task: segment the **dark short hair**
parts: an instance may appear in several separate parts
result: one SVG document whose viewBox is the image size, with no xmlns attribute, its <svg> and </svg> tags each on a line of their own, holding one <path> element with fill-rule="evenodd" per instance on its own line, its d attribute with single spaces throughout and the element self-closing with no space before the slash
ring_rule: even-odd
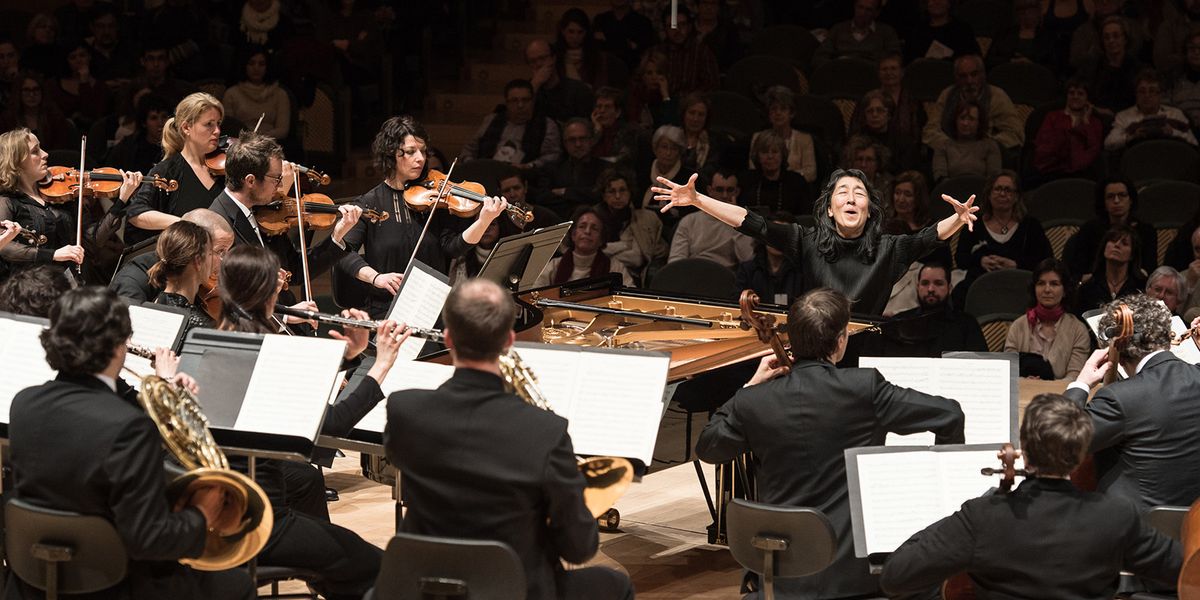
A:
<svg viewBox="0 0 1200 600">
<path fill-rule="evenodd" d="M 850 301 L 843 293 L 829 288 L 817 288 L 807 292 L 793 303 L 788 312 L 787 331 L 793 355 L 798 359 L 825 360 L 836 351 L 839 337 L 846 333 L 850 318 Z"/>
<path fill-rule="evenodd" d="M 381 126 L 372 143 L 371 152 L 378 167 L 384 174 L 385 178 L 389 178 L 395 173 L 396 165 L 396 154 L 403 145 L 406 137 L 411 136 L 427 144 L 429 138 L 425 129 L 415 118 L 409 115 L 401 115 L 389 118 Z M 428 159 L 420 177 L 423 179 L 428 172 Z"/>
<path fill-rule="evenodd" d="M 492 281 L 472 278 L 458 284 L 452 289 L 446 300 L 442 313 L 445 329 L 451 333 L 456 357 L 474 361 L 493 360 L 506 350 L 507 343 L 515 322 L 515 305 L 510 295 Z"/>
<path fill-rule="evenodd" d="M 132 328 L 127 305 L 114 291 L 102 287 L 90 286 L 66 291 L 52 306 L 49 313 L 50 326 L 40 334 L 41 343 L 46 353 L 46 360 L 51 367 L 61 373 L 72 375 L 91 375 L 101 372 L 109 365 L 117 349 L 126 343 L 132 333 Z"/>
<path fill-rule="evenodd" d="M 1038 394 L 1026 408 L 1020 428 L 1020 439 L 1026 466 L 1037 474 L 1049 476 L 1065 476 L 1072 472 L 1083 459 L 1089 448 L 1094 428 L 1091 418 L 1080 405 L 1060 394 Z"/>
<path fill-rule="evenodd" d="M 618 111 L 623 111 L 624 101 L 624 94 L 620 89 L 609 86 L 603 86 L 596 90 L 594 96 L 596 101 L 602 98 L 606 98 L 613 101 L 614 104 Z"/>
<path fill-rule="evenodd" d="M 512 79 L 504 86 L 504 97 L 507 98 L 509 92 L 515 89 L 527 89 L 532 95 L 534 91 L 532 84 L 528 79 Z"/>
<path fill-rule="evenodd" d="M 951 278 L 951 268 L 944 263 L 938 260 L 929 260 L 920 267 L 917 273 L 919 280 L 923 272 L 928 269 L 941 269 L 944 273 L 946 279 L 949 282 Z"/>
<path fill-rule="evenodd" d="M 252 175 L 259 180 L 264 179 L 270 167 L 270 160 L 274 158 L 283 159 L 283 149 L 273 138 L 244 129 L 239 135 L 236 143 L 231 144 L 226 154 L 226 187 L 232 191 L 240 191 L 245 185 L 244 177 Z"/>
<path fill-rule="evenodd" d="M 1135 87 L 1142 82 L 1147 82 L 1156 84 L 1161 88 L 1163 84 L 1162 78 L 1159 73 L 1159 72 L 1152 68 L 1144 68 L 1137 73 L 1134 81 Z"/>
<path fill-rule="evenodd" d="M 610 167 L 601 172 L 596 181 L 596 190 L 598 195 L 602 197 L 608 187 L 613 181 L 620 180 L 625 182 L 631 197 L 631 204 L 636 207 L 640 208 L 641 198 L 634 193 L 634 188 L 635 176 L 627 170 L 619 167 Z"/>
<path fill-rule="evenodd" d="M 1112 329 L 1120 327 L 1112 315 L 1122 303 L 1133 311 L 1134 334 L 1129 343 L 1119 350 L 1119 360 L 1128 363 L 1137 363 L 1154 351 L 1170 349 L 1171 332 L 1170 325 L 1172 315 L 1162 302 L 1143 293 L 1138 293 L 1119 298 L 1102 306 L 1103 314 L 1099 322 L 1099 331 L 1110 339 L 1117 333 Z"/>
<path fill-rule="evenodd" d="M 1067 312 L 1073 308 L 1076 290 L 1075 278 L 1071 276 L 1068 267 L 1064 262 L 1053 257 L 1049 257 L 1039 262 L 1032 272 L 1028 287 L 1030 307 L 1034 307 L 1038 305 L 1036 285 L 1041 276 L 1046 273 L 1054 273 L 1058 275 L 1062 283 L 1064 294 L 1061 304 Z"/>
<path fill-rule="evenodd" d="M 64 268 L 59 263 L 34 266 L 18 270 L 0 285 L 0 310 L 16 314 L 47 318 L 56 300 L 62 296 L 71 286 L 64 272 Z"/>
<path fill-rule="evenodd" d="M 1130 215 L 1135 214 L 1139 204 L 1137 187 L 1132 181 L 1125 177 L 1120 175 L 1111 175 L 1097 182 L 1095 187 L 1094 210 L 1097 217 L 1101 223 L 1107 224 L 1110 221 L 1105 207 L 1106 201 L 1106 189 L 1109 185 L 1120 184 L 1124 186 L 1130 198 Z"/>
<path fill-rule="evenodd" d="M 136 110 L 137 126 L 143 127 L 150 113 L 155 111 L 163 113 L 164 117 L 169 117 L 173 108 L 167 99 L 162 96 L 152 92 L 143 95 L 136 101 Z"/>
</svg>

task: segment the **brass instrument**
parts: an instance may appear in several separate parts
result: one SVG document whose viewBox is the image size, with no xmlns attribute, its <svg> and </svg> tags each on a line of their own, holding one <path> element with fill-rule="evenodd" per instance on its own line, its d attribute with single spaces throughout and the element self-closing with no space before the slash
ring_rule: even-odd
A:
<svg viewBox="0 0 1200 600">
<path fill-rule="evenodd" d="M 598 519 L 610 512 L 613 505 L 625 492 L 632 483 L 634 471 L 632 464 L 626 458 L 597 456 L 579 460 L 578 465 L 587 483 L 584 493 L 585 504 L 593 516 Z M 519 396 L 527 403 L 544 410 L 551 410 L 550 406 L 538 387 L 536 377 L 520 358 L 516 351 L 510 349 L 507 353 L 500 356 L 499 364 L 502 377 L 509 391 Z M 611 516 L 607 520 L 611 529 L 616 527 Z"/>
<path fill-rule="evenodd" d="M 213 438 L 197 400 L 188 392 L 157 376 L 142 376 L 135 374 L 141 381 L 138 398 L 144 409 L 157 426 L 166 448 L 187 471 L 173 480 L 167 486 L 168 501 L 174 509 L 180 507 L 194 487 L 201 485 L 214 485 L 224 490 L 226 499 L 218 522 L 227 522 L 226 514 L 236 518 L 236 526 L 230 531 L 217 531 L 210 527 L 204 552 L 199 558 L 183 558 L 178 561 L 201 571 L 218 571 L 233 568 L 246 562 L 259 553 L 266 543 L 273 525 L 273 512 L 266 494 L 256 482 L 244 474 L 230 469 L 227 459 Z M 148 349 L 130 344 L 130 350 L 142 355 Z"/>
</svg>

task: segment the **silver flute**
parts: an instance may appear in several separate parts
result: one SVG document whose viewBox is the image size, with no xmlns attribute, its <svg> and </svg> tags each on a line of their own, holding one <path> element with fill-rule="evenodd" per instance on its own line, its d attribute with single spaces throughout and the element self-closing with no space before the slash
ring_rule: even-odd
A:
<svg viewBox="0 0 1200 600">
<path fill-rule="evenodd" d="M 300 309 L 276 304 L 275 312 L 307 320 L 314 320 L 321 323 L 372 330 L 377 330 L 383 321 L 356 319 L 336 315 Z M 405 331 L 409 332 L 412 336 L 440 343 L 443 342 L 444 336 L 442 330 L 436 329 L 407 326 Z"/>
</svg>

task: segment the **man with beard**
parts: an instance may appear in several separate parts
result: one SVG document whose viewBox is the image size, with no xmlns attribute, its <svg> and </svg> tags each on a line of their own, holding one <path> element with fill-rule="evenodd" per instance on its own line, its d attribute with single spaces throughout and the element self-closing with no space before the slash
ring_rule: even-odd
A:
<svg viewBox="0 0 1200 600">
<path fill-rule="evenodd" d="M 919 306 L 897 314 L 890 324 L 885 324 L 881 335 L 876 338 L 878 345 L 864 353 L 885 356 L 940 357 L 944 352 L 955 351 L 987 352 L 988 348 L 979 325 L 973 317 L 964 313 L 954 310 L 949 300 L 951 286 L 949 269 L 940 262 L 928 262 L 918 270 L 917 297 Z"/>
</svg>

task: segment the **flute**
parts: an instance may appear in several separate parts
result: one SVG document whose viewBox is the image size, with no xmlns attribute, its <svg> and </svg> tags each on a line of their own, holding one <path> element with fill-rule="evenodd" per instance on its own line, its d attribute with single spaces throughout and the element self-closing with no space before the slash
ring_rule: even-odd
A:
<svg viewBox="0 0 1200 600">
<path fill-rule="evenodd" d="M 314 320 L 321 323 L 372 330 L 377 330 L 383 321 L 367 320 L 356 319 L 314 311 L 310 311 L 276 304 L 275 312 L 307 320 Z M 409 326 L 405 330 L 415 337 L 441 343 L 444 338 L 442 330 Z"/>
</svg>

